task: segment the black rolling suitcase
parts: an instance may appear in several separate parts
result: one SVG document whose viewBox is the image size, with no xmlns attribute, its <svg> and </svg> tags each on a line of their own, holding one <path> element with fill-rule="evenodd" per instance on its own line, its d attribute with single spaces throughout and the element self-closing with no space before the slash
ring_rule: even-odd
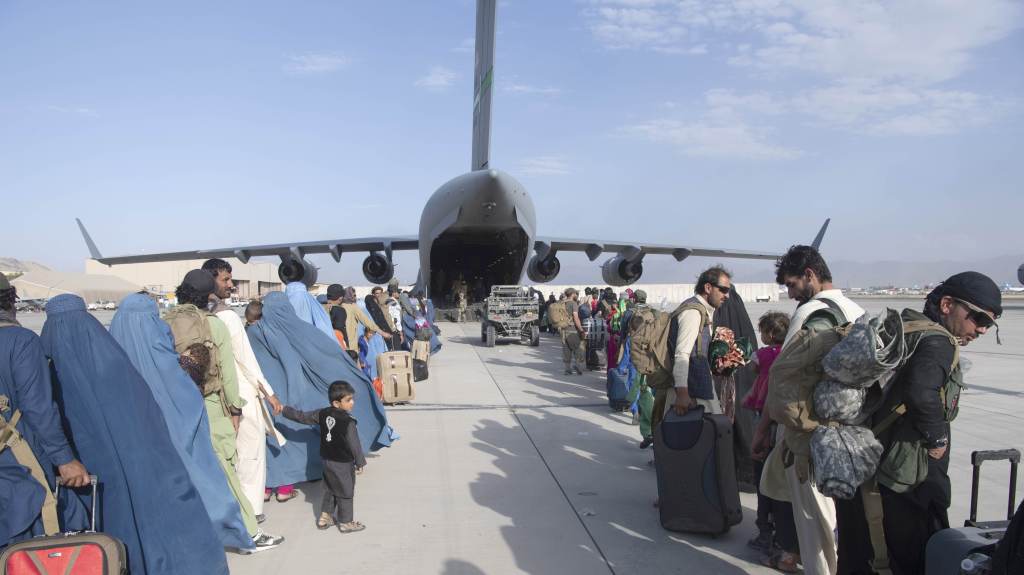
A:
<svg viewBox="0 0 1024 575">
<path fill-rule="evenodd" d="M 997 451 L 974 451 L 971 456 L 973 471 L 970 517 L 962 528 L 952 528 L 939 531 L 929 539 L 926 550 L 926 575 L 959 575 L 961 571 L 961 563 L 970 553 L 979 552 L 987 556 L 991 553 L 993 546 L 1001 540 L 1015 511 L 1015 501 L 1017 473 L 1021 455 L 1015 448 Z M 984 461 L 1004 461 L 1010 461 L 1010 478 L 1007 520 L 979 522 L 977 518 L 981 466 Z"/>
<path fill-rule="evenodd" d="M 718 535 L 724 533 L 743 519 L 735 471 L 732 423 L 725 415 L 705 415 L 703 407 L 698 407 L 679 417 L 671 409 L 655 432 L 654 448 L 659 498 L 660 521 L 665 530 Z"/>
</svg>

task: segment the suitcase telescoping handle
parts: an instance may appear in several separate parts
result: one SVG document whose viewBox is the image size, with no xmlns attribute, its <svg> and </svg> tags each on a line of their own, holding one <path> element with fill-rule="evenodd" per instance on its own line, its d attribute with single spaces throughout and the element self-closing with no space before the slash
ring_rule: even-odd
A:
<svg viewBox="0 0 1024 575">
<path fill-rule="evenodd" d="M 996 461 L 1009 460 L 1010 466 L 1009 498 L 1007 516 L 1008 521 L 1013 517 L 1015 510 L 1015 501 L 1018 466 L 1021 459 L 1021 453 L 1017 448 L 991 451 L 972 451 L 971 459 L 973 470 L 972 490 L 970 512 L 970 517 L 964 526 L 971 526 L 977 522 L 977 515 L 979 494 L 980 472 L 982 463 L 986 461 Z"/>
<path fill-rule="evenodd" d="M 90 525 L 89 532 L 96 532 L 96 509 L 98 504 L 97 495 L 97 487 L 98 483 L 97 476 L 90 474 L 89 476 L 89 480 L 92 492 L 90 515 Z M 55 498 L 59 497 L 59 492 L 61 484 L 60 478 L 57 478 L 54 494 Z"/>
</svg>

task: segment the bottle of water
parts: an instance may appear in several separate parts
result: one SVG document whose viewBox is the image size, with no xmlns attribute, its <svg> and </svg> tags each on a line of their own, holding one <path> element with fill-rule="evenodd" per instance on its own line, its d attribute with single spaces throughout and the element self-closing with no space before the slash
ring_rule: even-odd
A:
<svg viewBox="0 0 1024 575">
<path fill-rule="evenodd" d="M 962 560 L 960 573 L 963 575 L 986 575 L 990 573 L 991 568 L 990 557 L 986 555 L 978 553 L 972 553 Z"/>
</svg>

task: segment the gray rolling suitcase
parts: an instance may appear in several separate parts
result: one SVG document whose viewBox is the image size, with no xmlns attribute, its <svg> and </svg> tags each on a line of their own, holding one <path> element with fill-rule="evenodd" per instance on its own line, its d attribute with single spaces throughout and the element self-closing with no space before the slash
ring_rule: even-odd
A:
<svg viewBox="0 0 1024 575">
<path fill-rule="evenodd" d="M 655 432 L 654 448 L 659 498 L 660 521 L 665 530 L 718 535 L 724 533 L 743 519 L 735 472 L 732 423 L 725 415 L 705 415 L 703 407 L 698 407 L 679 417 L 671 409 Z"/>
<path fill-rule="evenodd" d="M 959 575 L 961 571 L 961 561 L 973 552 L 978 551 L 988 555 L 991 547 L 1000 541 L 1014 513 L 1017 473 L 1021 455 L 1016 448 L 998 451 L 974 451 L 971 456 L 973 475 L 970 515 L 963 528 L 951 528 L 937 532 L 929 539 L 926 549 L 926 575 Z M 981 466 L 983 462 L 1008 460 L 1010 464 L 1010 479 L 1007 521 L 978 522 L 977 517 Z"/>
</svg>

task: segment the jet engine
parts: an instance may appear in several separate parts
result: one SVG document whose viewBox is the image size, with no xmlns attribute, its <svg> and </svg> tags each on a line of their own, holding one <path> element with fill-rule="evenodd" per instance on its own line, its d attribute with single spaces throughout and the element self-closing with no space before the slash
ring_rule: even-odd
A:
<svg viewBox="0 0 1024 575">
<path fill-rule="evenodd" d="M 279 277 L 284 284 L 295 282 L 301 282 L 310 288 L 316 282 L 318 274 L 317 268 L 311 263 L 305 260 L 287 259 L 280 264 L 278 270 Z"/>
<path fill-rule="evenodd" d="M 394 275 L 394 263 L 381 253 L 373 252 L 364 261 L 362 265 L 362 271 L 366 279 L 372 284 L 383 284 L 391 280 Z"/>
<path fill-rule="evenodd" d="M 1021 284 L 1024 284 L 1024 264 L 1022 264 L 1018 269 L 1018 279 Z"/>
<path fill-rule="evenodd" d="M 531 281 L 537 283 L 544 283 L 552 281 L 560 273 L 560 262 L 557 257 L 552 256 L 547 258 L 542 259 L 535 255 L 531 259 L 528 265 L 527 274 Z"/>
<path fill-rule="evenodd" d="M 638 260 L 631 262 L 621 256 L 617 256 L 607 260 L 601 267 L 603 280 L 608 285 L 617 287 L 626 286 L 634 283 L 639 280 L 643 272 L 642 260 Z"/>
</svg>

